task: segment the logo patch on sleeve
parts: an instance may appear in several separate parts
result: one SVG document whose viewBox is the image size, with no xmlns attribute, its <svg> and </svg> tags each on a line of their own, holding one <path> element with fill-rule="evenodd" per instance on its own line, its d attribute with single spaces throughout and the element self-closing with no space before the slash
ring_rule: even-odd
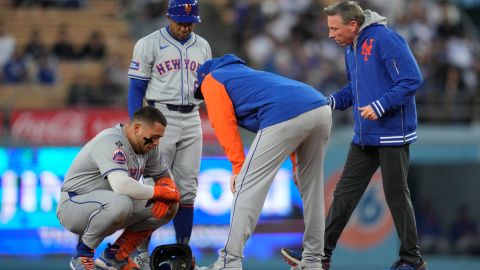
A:
<svg viewBox="0 0 480 270">
<path fill-rule="evenodd" d="M 119 148 L 114 151 L 112 155 L 112 158 L 114 162 L 122 165 L 126 164 L 126 155 L 123 149 Z"/>
<path fill-rule="evenodd" d="M 139 62 L 131 61 L 130 68 L 130 69 L 135 70 L 139 70 L 140 63 Z"/>
</svg>

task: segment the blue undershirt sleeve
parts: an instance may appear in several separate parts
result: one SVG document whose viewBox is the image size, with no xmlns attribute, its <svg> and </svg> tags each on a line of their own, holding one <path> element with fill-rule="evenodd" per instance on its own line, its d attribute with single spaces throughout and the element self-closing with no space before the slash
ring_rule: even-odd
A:
<svg viewBox="0 0 480 270">
<path fill-rule="evenodd" d="M 131 118 L 135 112 L 143 106 L 143 99 L 145 95 L 148 84 L 148 81 L 131 78 L 130 77 L 130 82 L 128 94 L 128 109 L 129 117 Z"/>
</svg>

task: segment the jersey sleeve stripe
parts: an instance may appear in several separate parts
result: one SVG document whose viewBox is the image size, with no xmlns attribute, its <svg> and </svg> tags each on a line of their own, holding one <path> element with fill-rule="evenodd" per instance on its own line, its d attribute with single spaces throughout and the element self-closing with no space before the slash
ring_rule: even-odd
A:
<svg viewBox="0 0 480 270">
<path fill-rule="evenodd" d="M 137 79 L 142 80 L 147 80 L 147 81 L 151 79 L 152 78 L 146 77 L 138 76 L 130 74 L 128 74 L 128 77 Z"/>
</svg>

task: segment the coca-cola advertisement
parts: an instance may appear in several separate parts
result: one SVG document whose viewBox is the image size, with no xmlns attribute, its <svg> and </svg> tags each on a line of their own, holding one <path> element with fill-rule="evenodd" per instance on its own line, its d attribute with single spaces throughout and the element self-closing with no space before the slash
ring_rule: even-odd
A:
<svg viewBox="0 0 480 270">
<path fill-rule="evenodd" d="M 102 130 L 113 126 L 117 123 L 127 123 L 128 119 L 128 113 L 126 109 L 108 108 L 103 109 L 63 109 L 57 110 L 53 109 L 45 110 L 15 110 L 11 115 L 10 123 L 11 127 L 11 134 L 14 138 L 28 141 L 30 143 L 41 145 L 82 145 L 92 138 Z"/>
<path fill-rule="evenodd" d="M 88 109 L 71 109 L 17 110 L 13 111 L 10 118 L 11 136 L 18 140 L 22 140 L 28 143 L 38 145 L 69 146 L 73 145 L 78 146 L 82 145 L 92 138 L 102 130 L 113 126 L 117 123 L 127 123 L 128 119 L 128 113 L 126 109 L 110 108 L 90 108 Z M 216 144 L 216 138 L 205 111 L 200 111 L 202 122 L 204 144 Z"/>
</svg>

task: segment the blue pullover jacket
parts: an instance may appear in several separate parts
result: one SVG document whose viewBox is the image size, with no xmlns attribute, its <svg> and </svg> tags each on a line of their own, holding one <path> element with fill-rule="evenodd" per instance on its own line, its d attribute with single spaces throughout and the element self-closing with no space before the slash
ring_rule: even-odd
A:
<svg viewBox="0 0 480 270">
<path fill-rule="evenodd" d="M 342 89 L 328 98 L 333 109 L 344 110 L 353 105 L 354 132 L 353 143 L 360 145 L 375 146 L 395 146 L 408 144 L 416 140 L 417 115 L 414 94 L 423 82 L 417 63 L 405 40 L 399 35 L 386 27 L 386 19 L 371 11 L 365 10 L 366 19 L 353 45 L 347 46 L 345 50 L 345 59 L 348 78 L 350 82 Z M 378 120 L 369 120 L 362 118 L 358 108 L 371 105 L 378 117 Z"/>
</svg>

